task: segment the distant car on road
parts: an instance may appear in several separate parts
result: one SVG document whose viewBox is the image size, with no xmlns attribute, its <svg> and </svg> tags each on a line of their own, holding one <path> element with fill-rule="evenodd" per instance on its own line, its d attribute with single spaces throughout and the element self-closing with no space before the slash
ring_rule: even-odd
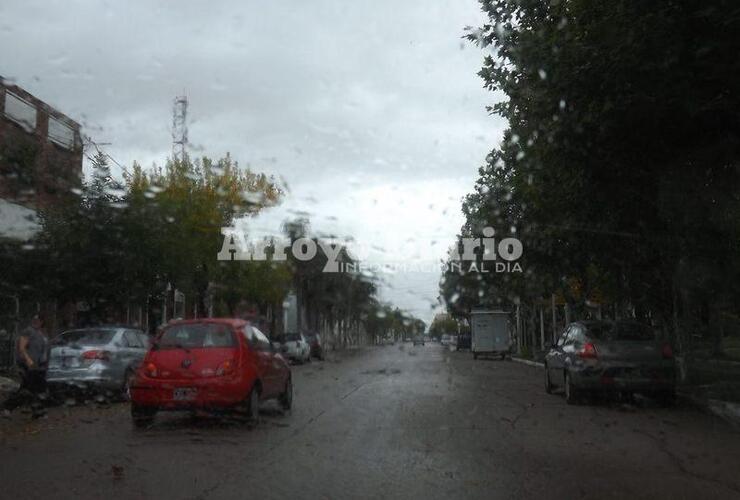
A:
<svg viewBox="0 0 740 500">
<path fill-rule="evenodd" d="M 311 332 L 304 335 L 309 345 L 310 352 L 310 356 L 314 357 L 320 360 L 324 360 L 324 350 L 320 335 L 315 332 Z"/>
<path fill-rule="evenodd" d="M 305 337 L 299 333 L 289 333 L 279 337 L 275 341 L 279 343 L 279 348 L 284 357 L 294 362 L 300 363 L 311 362 L 311 347 Z"/>
<path fill-rule="evenodd" d="M 455 338 L 453 338 L 452 343 L 457 351 L 464 349 L 470 350 L 472 343 L 472 337 L 471 333 L 464 333 L 459 335 Z"/>
<path fill-rule="evenodd" d="M 276 352 L 264 334 L 243 319 L 204 319 L 179 321 L 168 325 L 155 341 L 136 374 L 131 386 L 131 414 L 135 426 L 148 426 L 157 412 L 164 410 L 203 410 L 244 409 L 250 418 L 257 421 L 261 402 L 275 397 L 284 409 L 291 409 L 293 393 L 291 371 L 284 358 Z"/>
<path fill-rule="evenodd" d="M 413 344 L 414 346 L 419 345 L 425 345 L 425 340 L 423 336 L 418 335 L 413 337 Z"/>
<path fill-rule="evenodd" d="M 113 326 L 101 326 L 101 327 L 78 329 L 64 332 L 51 340 L 49 365 L 46 379 L 52 389 L 76 388 L 109 391 L 127 398 L 130 381 L 149 348 L 149 339 L 143 331 L 134 328 Z"/>
<path fill-rule="evenodd" d="M 564 389 L 566 401 L 570 404 L 576 403 L 581 395 L 591 392 L 619 392 L 627 395 L 637 392 L 656 397 L 665 405 L 671 405 L 675 398 L 675 365 L 672 347 L 669 343 L 658 340 L 650 327 L 635 321 L 583 321 L 570 324 L 545 356 L 545 391 L 551 393 L 556 386 Z"/>
<path fill-rule="evenodd" d="M 450 343 L 450 335 L 446 334 L 443 334 L 440 339 L 440 341 L 441 345 L 446 346 L 448 346 Z"/>
</svg>

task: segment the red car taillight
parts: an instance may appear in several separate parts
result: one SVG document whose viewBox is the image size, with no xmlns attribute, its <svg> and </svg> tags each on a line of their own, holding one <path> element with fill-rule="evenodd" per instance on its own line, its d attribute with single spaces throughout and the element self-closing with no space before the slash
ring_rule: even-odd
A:
<svg viewBox="0 0 740 500">
<path fill-rule="evenodd" d="M 103 350 L 90 350 L 82 353 L 82 359 L 90 361 L 95 360 L 99 360 L 110 361 L 110 352 Z"/>
<path fill-rule="evenodd" d="M 235 362 L 232 360 L 224 360 L 218 367 L 216 371 L 216 376 L 225 376 L 230 375 L 234 373 Z"/>
<path fill-rule="evenodd" d="M 674 355 L 673 356 L 673 351 L 670 345 L 671 344 L 665 343 L 662 348 L 662 357 L 666 359 L 672 359 Z"/>
<path fill-rule="evenodd" d="M 598 358 L 596 349 L 593 343 L 588 342 L 584 344 L 583 348 L 577 354 L 580 358 L 585 359 L 596 359 Z"/>
<path fill-rule="evenodd" d="M 150 362 L 144 366 L 143 371 L 145 376 L 152 378 L 156 378 L 158 374 L 158 369 L 157 367 L 154 363 Z"/>
</svg>

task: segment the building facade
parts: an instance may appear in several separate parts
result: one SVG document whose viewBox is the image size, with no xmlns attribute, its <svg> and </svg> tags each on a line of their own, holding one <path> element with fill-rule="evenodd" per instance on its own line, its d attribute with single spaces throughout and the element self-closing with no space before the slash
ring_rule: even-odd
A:
<svg viewBox="0 0 740 500">
<path fill-rule="evenodd" d="M 79 124 L 21 88 L 0 77 L 0 200 L 33 209 L 55 203 L 81 183 L 83 151 Z"/>
</svg>

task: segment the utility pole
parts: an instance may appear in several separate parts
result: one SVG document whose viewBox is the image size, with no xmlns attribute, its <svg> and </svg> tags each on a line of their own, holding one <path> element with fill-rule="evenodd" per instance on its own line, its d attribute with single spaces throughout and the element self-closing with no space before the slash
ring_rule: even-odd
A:
<svg viewBox="0 0 740 500">
<path fill-rule="evenodd" d="M 545 337 L 544 314 L 544 305 L 540 305 L 539 309 L 540 331 L 540 345 L 543 350 L 544 350 L 545 342 Z"/>
<path fill-rule="evenodd" d="M 551 296 L 552 323 L 552 343 L 554 344 L 556 340 L 557 336 L 557 323 L 556 300 L 556 296 L 554 292 Z"/>
</svg>

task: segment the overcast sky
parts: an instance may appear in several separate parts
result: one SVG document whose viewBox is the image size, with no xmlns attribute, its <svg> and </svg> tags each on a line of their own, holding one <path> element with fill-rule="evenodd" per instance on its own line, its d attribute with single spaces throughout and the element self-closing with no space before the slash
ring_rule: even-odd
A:
<svg viewBox="0 0 740 500">
<path fill-rule="evenodd" d="M 471 189 L 481 162 L 500 139 L 505 123 L 484 111 L 497 97 L 484 90 L 477 74 L 484 52 L 461 39 L 466 25 L 478 26 L 485 20 L 476 0 L 299 0 L 177 1 L 36 1 L 0 2 L 0 73 L 83 124 L 84 130 L 122 165 L 162 163 L 171 152 L 172 99 L 178 94 L 188 95 L 190 153 L 219 157 L 229 151 L 241 164 L 283 178 L 291 191 L 281 208 L 250 223 L 266 231 L 294 211 L 309 212 L 314 230 L 349 237 L 377 249 L 374 258 L 411 261 L 408 246 L 426 245 L 441 258 L 461 226 L 460 199 Z M 438 272 L 403 272 L 388 275 L 380 296 L 428 321 L 437 292 Z"/>
</svg>

